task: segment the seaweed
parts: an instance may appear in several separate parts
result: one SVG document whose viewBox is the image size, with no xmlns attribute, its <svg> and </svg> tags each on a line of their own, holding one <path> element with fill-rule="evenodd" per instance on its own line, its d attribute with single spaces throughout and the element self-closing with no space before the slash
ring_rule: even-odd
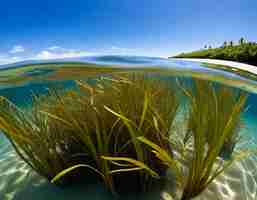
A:
<svg viewBox="0 0 257 200">
<path fill-rule="evenodd" d="M 64 182 L 68 183 L 70 175 L 78 178 L 87 169 L 98 174 L 114 194 L 116 185 L 119 192 L 128 189 L 124 180 L 132 176 L 138 183 L 134 189 L 141 191 L 147 188 L 144 182 L 151 184 L 152 179 L 165 175 L 166 167 L 161 166 L 156 158 L 139 143 L 137 136 L 144 136 L 154 141 L 167 151 L 171 151 L 168 139 L 169 127 L 176 114 L 179 105 L 175 90 L 172 86 L 160 80 L 153 80 L 145 75 L 137 74 L 131 74 L 124 76 L 98 78 L 93 85 L 77 80 L 77 88 L 65 91 L 50 90 L 46 96 L 35 96 L 31 112 L 14 121 L 11 119 L 20 117 L 20 112 L 11 112 L 1 105 L 0 115 L 2 119 L 0 123 L 1 128 L 11 141 L 23 160 L 29 164 L 33 169 L 53 183 L 59 184 Z M 117 159 L 125 158 L 136 163 L 136 171 L 127 175 L 119 172 L 125 171 L 130 172 L 132 168 L 120 170 Z M 29 141 L 21 140 L 17 137 L 29 138 Z M 140 168 L 139 164 L 147 167 Z M 6 99 L 7 104 L 12 105 Z M 159 175 L 153 176 L 153 172 Z M 14 106 L 16 110 L 20 109 Z"/>
<path fill-rule="evenodd" d="M 177 187 L 181 189 L 182 193 L 181 200 L 187 200 L 197 196 L 220 174 L 229 167 L 237 157 L 234 149 L 239 137 L 238 133 L 241 126 L 241 114 L 244 110 L 247 97 L 246 93 L 205 81 L 193 79 L 189 88 L 178 81 L 175 83 L 171 81 L 160 79 L 155 79 L 155 74 L 128 73 L 121 75 L 105 76 L 94 79 L 81 80 L 76 81 L 76 88 L 65 90 L 50 89 L 47 95 L 34 96 L 31 110 L 24 111 L 2 96 L 0 103 L 0 128 L 10 141 L 19 156 L 33 169 L 40 175 L 46 178 L 52 183 L 58 185 L 67 185 L 80 179 L 87 179 L 90 174 L 104 183 L 113 194 L 130 191 L 145 191 L 163 183 L 166 179 L 167 169 L 171 170 Z M 187 105 L 186 119 L 181 123 L 175 124 L 180 128 L 175 131 L 174 124 L 178 115 L 178 111 L 182 103 Z M 187 101 L 181 100 L 181 91 L 187 99 Z M 127 181 L 134 181 L 132 186 L 127 186 Z M 218 162 L 220 157 L 224 158 L 223 162 Z M 186 134 L 181 130 L 186 126 Z"/>
<path fill-rule="evenodd" d="M 193 139 L 193 148 L 192 159 L 189 166 L 187 181 L 183 191 L 182 200 L 190 199 L 198 195 L 221 173 L 229 166 L 232 164 L 233 159 L 230 159 L 226 162 L 221 162 L 216 166 L 218 156 L 220 156 L 223 151 L 227 151 L 227 146 L 235 145 L 236 140 L 234 140 L 240 119 L 240 115 L 244 109 L 247 98 L 247 94 L 243 92 L 240 92 L 234 95 L 233 90 L 224 86 L 216 88 L 209 82 L 198 80 L 194 80 L 195 90 L 191 91 L 184 88 L 184 91 L 189 98 L 190 104 L 188 128 Z"/>
<path fill-rule="evenodd" d="M 10 141 L 19 156 L 34 170 L 40 175 L 46 177 L 49 181 L 57 173 L 62 169 L 66 168 L 66 162 L 67 158 L 63 155 L 58 152 L 58 145 L 64 140 L 69 139 L 60 132 L 53 132 L 49 127 L 49 119 L 47 118 L 39 112 L 37 112 L 33 116 L 20 109 L 13 104 L 8 100 L 2 96 L 0 103 L 1 104 L 0 109 L 1 114 L 0 117 L 0 125 L 1 129 L 6 136 Z"/>
<path fill-rule="evenodd" d="M 191 113 L 189 115 L 187 132 L 183 142 L 186 143 L 192 136 L 195 128 L 199 123 L 203 127 L 203 131 L 208 144 L 212 142 L 215 136 L 214 131 L 218 132 L 222 132 L 226 126 L 227 122 L 231 116 L 234 111 L 235 106 L 237 105 L 241 98 L 244 98 L 243 104 L 235 115 L 234 118 L 234 122 L 231 128 L 231 132 L 224 142 L 221 150 L 219 156 L 224 159 L 229 159 L 232 154 L 236 144 L 240 140 L 239 131 L 243 126 L 243 122 L 240 116 L 244 110 L 247 97 L 246 92 L 240 91 L 230 87 L 223 85 L 217 85 L 208 81 L 198 80 L 194 79 L 191 83 L 189 90 L 187 87 L 182 88 L 184 94 L 188 97 L 190 102 L 189 109 Z M 196 109 L 196 111 L 199 115 L 201 121 L 197 122 L 195 121 L 195 117 L 192 113 L 192 109 Z M 180 84 L 179 82 L 180 87 L 184 87 Z"/>
<path fill-rule="evenodd" d="M 139 136 L 143 135 L 154 140 L 159 145 L 166 149 L 170 149 L 167 139 L 169 132 L 169 126 L 175 116 L 178 106 L 178 101 L 174 91 L 171 86 L 167 86 L 163 81 L 155 80 L 151 80 L 145 76 L 132 74 L 127 77 L 108 78 L 106 77 L 99 81 L 93 86 L 86 83 L 77 82 L 80 92 L 71 94 L 68 99 L 62 98 L 62 102 L 65 108 L 69 105 L 75 103 L 76 107 L 75 111 L 68 111 L 67 114 L 49 108 L 46 112 L 59 118 L 72 125 L 74 130 L 78 129 L 75 133 L 81 140 L 88 149 L 87 151 L 94 162 L 94 166 L 103 174 L 108 178 L 107 185 L 119 185 L 119 190 L 123 191 L 129 189 L 122 180 L 132 176 L 137 180 L 138 184 L 135 188 L 145 187 L 143 183 L 147 179 L 150 184 L 151 182 L 149 174 L 140 172 L 127 175 L 122 174 L 113 177 L 111 172 L 118 168 L 111 162 L 114 169 L 110 169 L 109 161 L 105 159 L 98 159 L 103 156 L 108 157 L 125 157 L 136 160 L 147 165 L 151 169 L 162 175 L 165 175 L 165 168 L 160 166 L 150 152 L 146 151 L 139 143 L 136 139 Z M 103 164 L 108 169 L 104 170 Z M 160 125 L 156 126 L 157 122 Z M 121 171 L 115 171 L 116 173 Z"/>
</svg>

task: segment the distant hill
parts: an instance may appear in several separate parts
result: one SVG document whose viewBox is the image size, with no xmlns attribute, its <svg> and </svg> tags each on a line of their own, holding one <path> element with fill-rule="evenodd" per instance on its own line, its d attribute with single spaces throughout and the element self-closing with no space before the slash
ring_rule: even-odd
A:
<svg viewBox="0 0 257 200">
<path fill-rule="evenodd" d="M 186 53 L 182 53 L 175 56 L 169 58 L 203 58 L 218 59 L 235 61 L 249 64 L 257 66 L 257 43 L 255 42 L 246 42 L 242 37 L 237 44 L 236 43 L 235 45 L 233 41 L 227 42 L 225 41 L 221 47 L 213 48 L 210 45 L 208 48 L 206 44 L 204 48 L 205 49 L 203 49 L 196 51 Z"/>
</svg>

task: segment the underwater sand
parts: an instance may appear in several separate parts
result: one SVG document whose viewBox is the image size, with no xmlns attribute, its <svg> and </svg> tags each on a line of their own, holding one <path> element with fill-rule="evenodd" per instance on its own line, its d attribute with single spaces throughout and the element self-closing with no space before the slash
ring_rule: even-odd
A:
<svg viewBox="0 0 257 200">
<path fill-rule="evenodd" d="M 113 196 L 109 191 L 107 191 L 104 185 L 100 183 L 96 182 L 87 182 L 87 185 L 83 184 L 78 184 L 70 185 L 64 188 L 59 188 L 50 183 L 36 174 L 22 161 L 18 158 L 16 154 L 13 150 L 4 136 L 0 132 L 0 200 L 66 200 L 83 200 L 87 199 L 92 200 L 103 200 L 122 199 L 126 200 L 135 199 L 142 200 L 146 199 L 153 200 L 160 199 L 160 194 L 155 192 L 151 192 L 144 194 L 130 194 L 123 197 L 115 198 Z"/>
</svg>

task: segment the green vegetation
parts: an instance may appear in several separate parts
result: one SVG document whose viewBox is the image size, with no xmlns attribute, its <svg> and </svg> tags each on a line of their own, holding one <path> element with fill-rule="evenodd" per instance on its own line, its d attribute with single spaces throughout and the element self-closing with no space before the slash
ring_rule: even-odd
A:
<svg viewBox="0 0 257 200">
<path fill-rule="evenodd" d="M 197 126 L 201 125 L 201 130 L 206 136 L 206 140 L 209 146 L 210 146 L 213 141 L 215 141 L 215 137 L 219 137 L 225 129 L 229 120 L 233 120 L 235 121 L 231 124 L 231 128 L 229 134 L 224 142 L 220 152 L 220 156 L 224 159 L 229 159 L 237 142 L 239 139 L 239 130 L 243 123 L 240 118 L 240 114 L 244 111 L 244 107 L 247 97 L 246 92 L 236 90 L 232 88 L 226 87 L 222 85 L 215 85 L 210 82 L 201 80 L 196 80 L 191 84 L 191 88 L 186 90 L 184 86 L 184 93 L 189 97 L 190 101 L 190 111 L 187 131 L 186 135 L 184 139 L 184 143 L 188 142 L 188 141 L 194 134 L 194 132 L 201 132 L 196 130 Z M 234 111 L 235 108 L 239 103 L 240 105 L 237 112 Z M 200 122 L 195 120 L 201 120 Z"/>
<path fill-rule="evenodd" d="M 244 108 L 247 97 L 245 93 L 236 93 L 230 88 L 222 86 L 215 88 L 211 83 L 199 80 L 196 80 L 193 85 L 194 86 L 192 90 L 184 90 L 185 94 L 188 95 L 190 102 L 188 129 L 189 133 L 193 138 L 193 148 L 192 159 L 189 165 L 189 171 L 186 184 L 183 191 L 182 200 L 190 199 L 197 196 L 199 194 L 221 173 L 231 164 L 233 159 L 231 156 L 238 137 L 238 130 L 240 123 L 240 115 Z M 221 163 L 217 166 L 214 165 L 219 155 L 225 156 L 228 161 Z"/>
<path fill-rule="evenodd" d="M 213 48 L 205 46 L 205 48 L 201 50 L 187 53 L 182 53 L 178 55 L 174 56 L 174 58 L 206 58 L 217 59 L 230 60 L 245 63 L 251 64 L 257 66 L 257 43 L 253 42 L 247 42 L 242 38 L 241 37 L 238 44 L 234 44 L 234 42 L 233 41 L 227 42 L 225 41 L 222 46 L 217 48 Z"/>
<path fill-rule="evenodd" d="M 235 158 L 234 147 L 238 141 L 238 131 L 240 127 L 240 115 L 243 111 L 247 95 L 225 86 L 217 86 L 205 81 L 195 80 L 188 86 L 180 81 L 166 80 L 155 78 L 155 74 L 128 73 L 122 76 L 102 77 L 85 82 L 77 81 L 77 88 L 62 91 L 50 90 L 48 95 L 40 96 L 35 96 L 31 110 L 26 112 L 19 109 L 5 98 L 0 99 L 0 128 L 11 142 L 19 156 L 39 174 L 55 184 L 68 184 L 70 180 L 87 179 L 88 173 L 103 181 L 113 194 L 131 190 L 132 186 L 127 187 L 128 180 L 133 182 L 133 191 L 145 191 L 163 183 L 166 179 L 166 171 L 171 169 L 176 187 L 182 192 L 182 196 L 176 197 L 183 200 L 190 199 L 198 195 L 221 173 L 230 165 Z M 178 129 L 173 126 L 178 116 L 179 106 L 186 106 L 187 110 L 185 120 L 177 125 Z M 216 162 L 225 155 L 229 155 L 224 162 Z M 182 131 L 183 127 L 187 127 L 187 131 Z M 187 98 L 186 102 L 179 98 Z"/>
<path fill-rule="evenodd" d="M 68 62 L 66 63 L 52 63 L 23 65 L 15 67 L 6 68 L 0 69 L 1 72 L 0 77 L 0 82 L 1 88 L 23 86 L 32 82 L 35 83 L 39 83 L 43 80 L 51 82 L 56 81 L 61 82 L 59 81 L 74 80 L 88 78 L 92 77 L 96 77 L 100 75 L 117 74 L 122 74 L 130 72 L 160 72 L 164 73 L 168 71 L 166 68 L 161 70 L 157 67 L 151 67 L 147 68 L 143 67 L 142 68 L 138 66 L 134 67 L 125 68 L 120 66 L 114 66 L 98 65 L 90 63 L 74 63 Z"/>
<path fill-rule="evenodd" d="M 132 75 L 128 78 L 124 77 L 98 79 L 93 86 L 86 83 L 77 82 L 78 87 L 76 91 L 72 90 L 60 93 L 52 90 L 47 96 L 35 97 L 31 113 L 25 114 L 5 99 L 2 100 L 0 110 L 1 115 L 0 127 L 13 144 L 21 158 L 27 162 L 38 173 L 54 183 L 58 181 L 61 176 L 57 175 L 64 170 L 66 174 L 72 170 L 79 170 L 86 167 L 92 171 L 97 172 L 111 190 L 114 191 L 114 184 L 121 185 L 116 164 L 127 168 L 123 170 L 136 171 L 131 175 L 135 174 L 134 178 L 142 183 L 146 178 L 150 184 L 153 173 L 147 173 L 146 167 L 142 168 L 138 167 L 138 163 L 146 163 L 149 169 L 161 175 L 165 174 L 166 168 L 158 165 L 150 152 L 146 151 L 142 148 L 137 140 L 137 136 L 144 136 L 155 141 L 158 145 L 170 152 L 168 139 L 169 126 L 174 118 L 179 104 L 173 88 L 162 81 L 155 80 L 151 80 L 140 75 L 136 76 Z M 134 167 L 130 164 L 117 164 L 118 160 L 111 161 L 106 157 L 127 157 L 131 159 L 137 160 Z"/>
</svg>

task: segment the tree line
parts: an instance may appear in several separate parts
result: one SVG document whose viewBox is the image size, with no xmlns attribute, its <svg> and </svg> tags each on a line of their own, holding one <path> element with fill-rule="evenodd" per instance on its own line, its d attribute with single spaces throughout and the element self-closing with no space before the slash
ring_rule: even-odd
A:
<svg viewBox="0 0 257 200">
<path fill-rule="evenodd" d="M 248 41 L 241 37 L 237 43 L 233 41 L 224 41 L 222 45 L 219 47 L 214 48 L 210 45 L 204 45 L 204 48 L 200 50 L 187 53 L 182 53 L 173 57 L 174 58 L 208 58 L 217 59 L 228 60 L 246 63 L 250 64 L 255 65 L 257 66 L 257 43 Z"/>
</svg>

